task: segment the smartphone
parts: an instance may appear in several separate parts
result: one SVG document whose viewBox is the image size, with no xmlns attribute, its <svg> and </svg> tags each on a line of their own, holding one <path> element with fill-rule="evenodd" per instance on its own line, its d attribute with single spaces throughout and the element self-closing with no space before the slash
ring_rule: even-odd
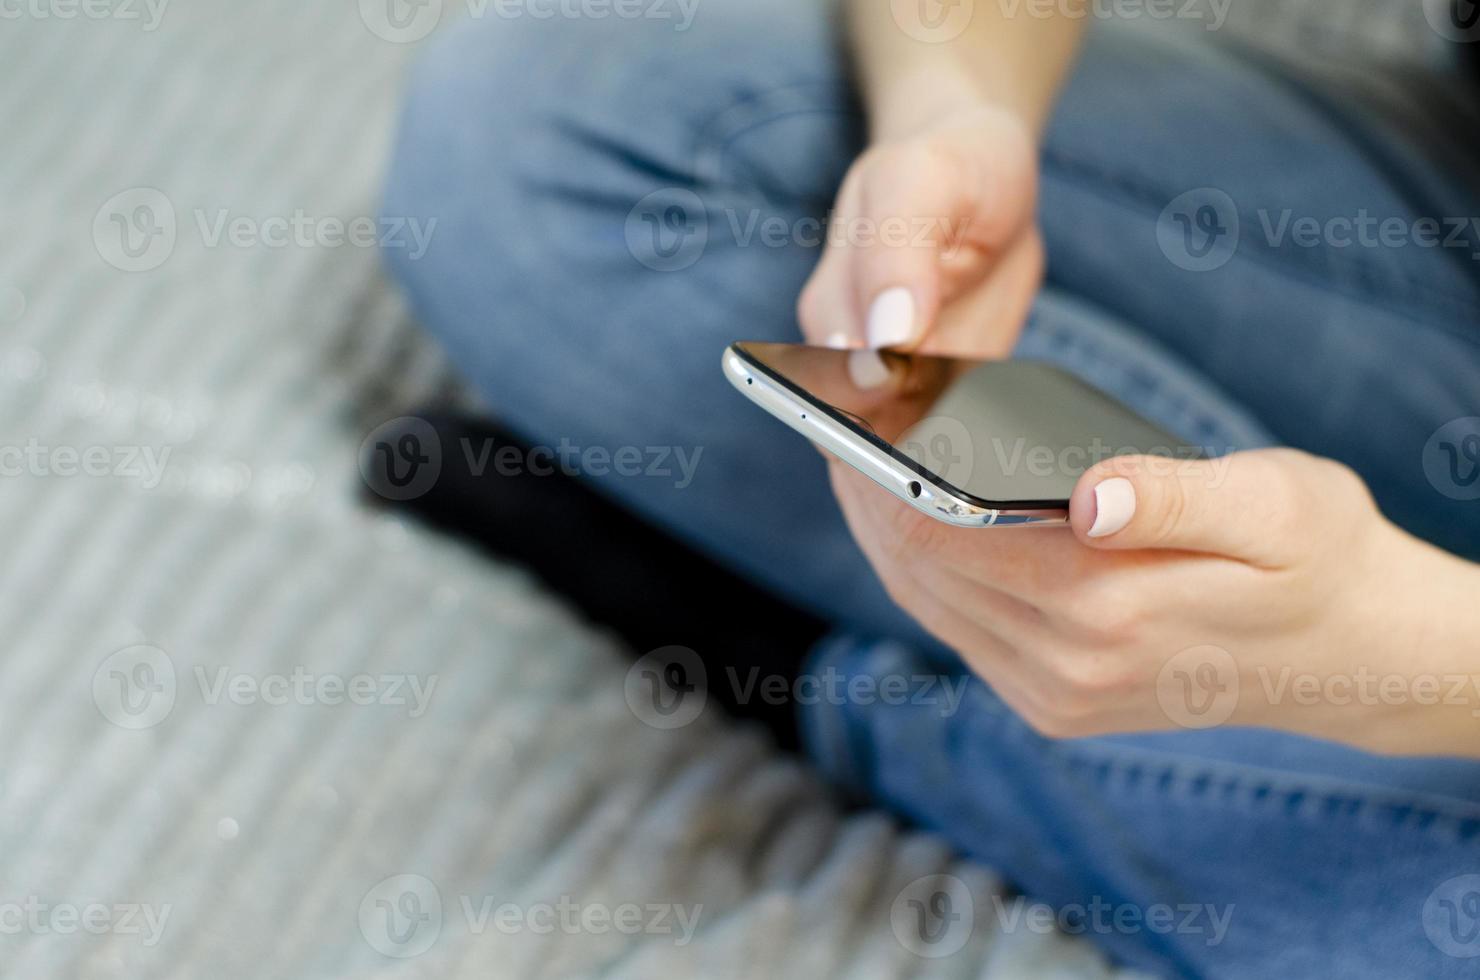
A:
<svg viewBox="0 0 1480 980">
<path fill-rule="evenodd" d="M 1207 455 L 1200 447 L 1188 446 L 1105 393 L 1054 365 L 1032 360 L 976 361 L 887 351 L 843 350 L 764 342 L 736 342 L 725 351 L 722 370 L 733 385 L 756 404 L 917 509 L 938 520 L 961 527 L 1048 526 L 1067 524 L 1069 498 L 1081 474 L 1103 459 L 1127 455 L 1153 455 L 1196 460 Z"/>
</svg>

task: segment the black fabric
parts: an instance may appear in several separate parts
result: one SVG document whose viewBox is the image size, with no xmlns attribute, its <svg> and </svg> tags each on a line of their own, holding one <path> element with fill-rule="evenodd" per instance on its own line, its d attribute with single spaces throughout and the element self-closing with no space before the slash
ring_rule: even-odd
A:
<svg viewBox="0 0 1480 980">
<path fill-rule="evenodd" d="M 495 556 L 524 565 L 593 620 L 615 631 L 635 656 L 672 644 L 693 650 L 704 665 L 710 698 L 735 716 L 763 723 L 782 747 L 796 751 L 799 743 L 793 707 L 787 699 L 758 697 L 758 689 L 733 682 L 734 677 L 781 676 L 789 692 L 807 652 L 825 634 L 827 624 L 738 577 L 599 494 L 579 480 L 561 473 L 499 475 L 492 466 L 473 463 L 485 447 L 524 446 L 515 435 L 488 421 L 456 414 L 424 413 L 418 417 L 435 431 L 442 469 L 430 487 L 409 500 L 387 470 L 392 455 L 376 451 L 376 446 L 411 447 L 416 455 L 425 455 L 426 428 L 413 419 L 379 431 L 361 466 L 375 500 L 477 544 Z M 478 446 L 471 455 L 453 447 Z"/>
</svg>

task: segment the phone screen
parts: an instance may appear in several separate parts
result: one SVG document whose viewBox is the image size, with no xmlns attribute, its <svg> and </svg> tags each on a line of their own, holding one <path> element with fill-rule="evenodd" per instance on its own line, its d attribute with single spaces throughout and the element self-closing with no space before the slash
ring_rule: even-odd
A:
<svg viewBox="0 0 1480 980">
<path fill-rule="evenodd" d="M 1201 448 L 1188 446 L 1106 394 L 1052 364 L 1028 360 L 976 361 L 881 351 L 845 351 L 789 344 L 740 342 L 733 348 L 763 374 L 787 387 L 915 471 L 959 495 L 989 507 L 1064 507 L 1082 473 L 1100 461 L 1117 456 L 1142 454 L 1196 459 L 1205 455 Z"/>
</svg>

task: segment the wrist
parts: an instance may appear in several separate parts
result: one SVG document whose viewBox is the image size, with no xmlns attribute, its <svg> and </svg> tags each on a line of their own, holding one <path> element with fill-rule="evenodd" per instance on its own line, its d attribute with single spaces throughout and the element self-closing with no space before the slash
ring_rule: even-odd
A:
<svg viewBox="0 0 1480 980">
<path fill-rule="evenodd" d="M 920 63 L 897 74 L 867 97 L 871 142 L 888 142 L 913 137 L 951 119 L 975 112 L 997 112 L 1018 121 L 1036 143 L 1043 116 L 1029 105 L 1024 97 L 1003 88 L 986 85 L 978 75 L 964 71 L 951 61 Z"/>
<path fill-rule="evenodd" d="M 1480 614 L 1474 599 L 1480 595 L 1480 567 L 1423 542 L 1384 521 L 1348 606 L 1352 619 L 1350 664 L 1373 678 L 1367 711 L 1348 711 L 1332 736 L 1380 754 L 1401 755 L 1460 756 L 1480 758 Z"/>
</svg>

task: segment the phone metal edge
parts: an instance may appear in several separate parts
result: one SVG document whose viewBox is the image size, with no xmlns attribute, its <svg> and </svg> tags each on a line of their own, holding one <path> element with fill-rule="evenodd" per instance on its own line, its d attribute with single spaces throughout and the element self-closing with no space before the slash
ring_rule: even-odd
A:
<svg viewBox="0 0 1480 980">
<path fill-rule="evenodd" d="M 726 348 L 723 360 L 724 373 L 731 384 L 751 401 L 810 440 L 822 446 L 909 505 L 933 518 L 954 526 L 968 528 L 1022 526 L 1063 526 L 1069 522 L 1068 511 L 1056 509 L 1013 510 L 990 509 L 962 498 L 925 479 L 857 435 L 795 394 L 754 369 L 732 348 Z M 919 497 L 910 493 L 912 485 L 920 488 Z"/>
</svg>

